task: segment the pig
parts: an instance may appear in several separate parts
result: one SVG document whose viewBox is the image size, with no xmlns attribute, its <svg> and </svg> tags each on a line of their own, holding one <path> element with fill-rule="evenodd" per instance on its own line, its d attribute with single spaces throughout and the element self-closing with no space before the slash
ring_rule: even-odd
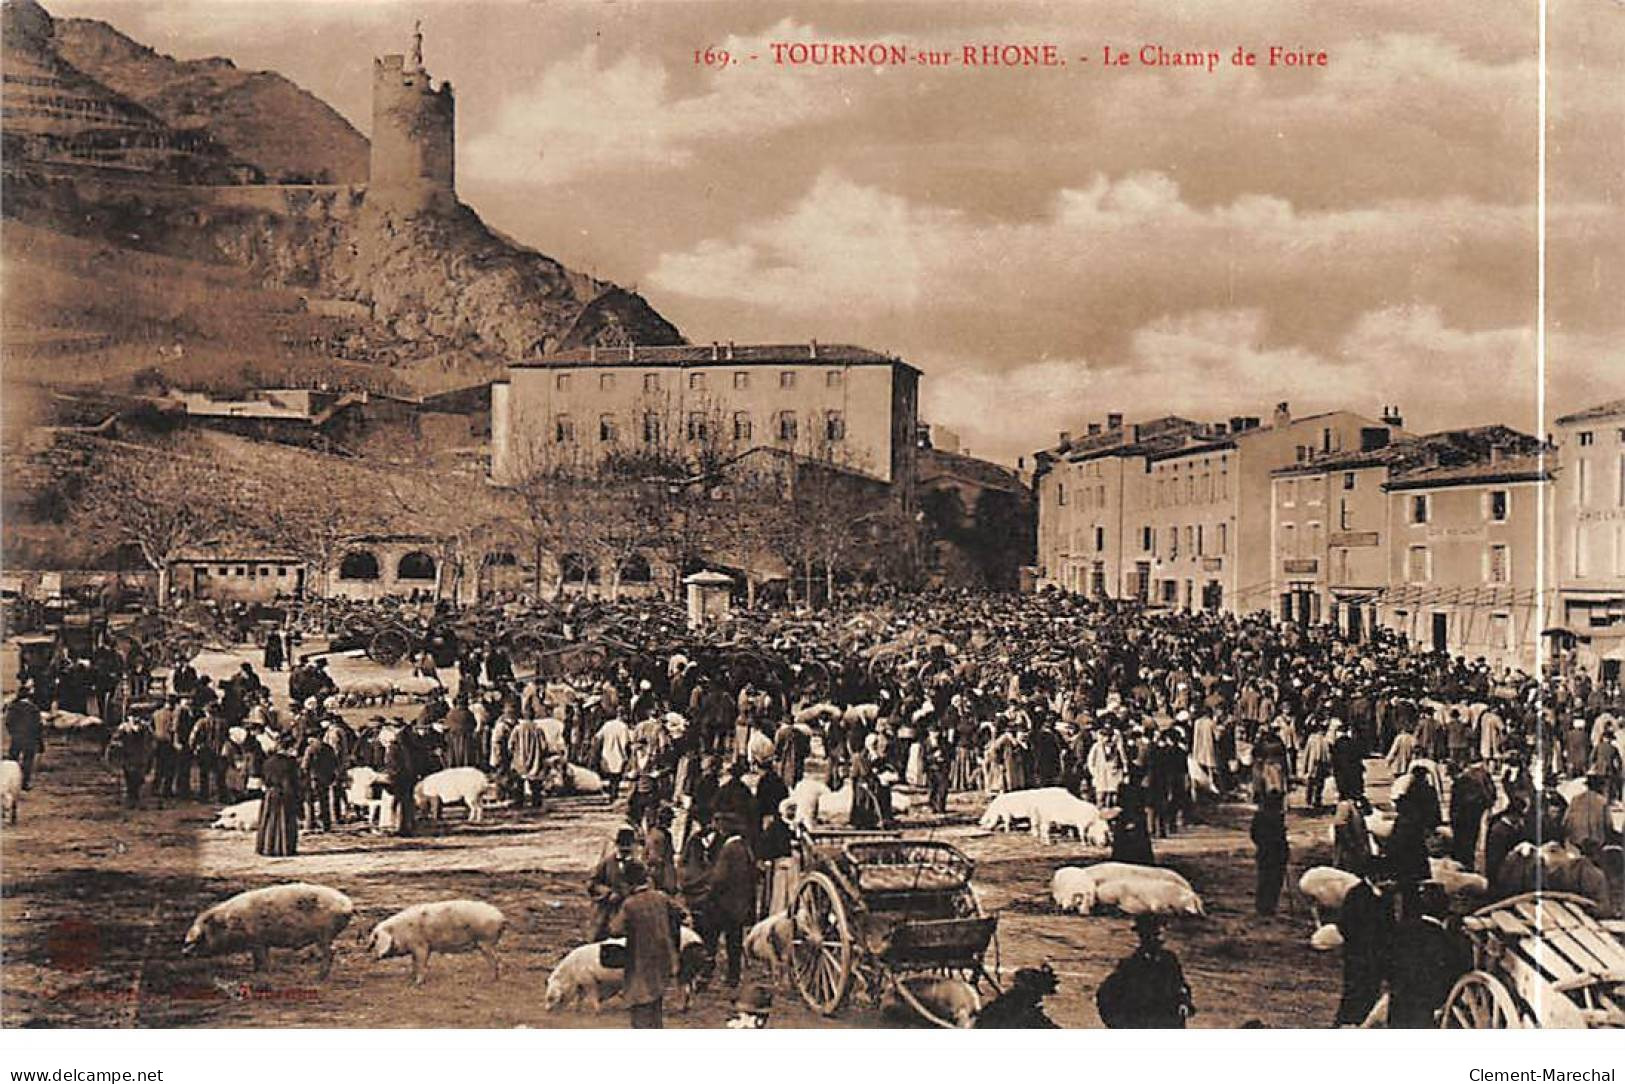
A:
<svg viewBox="0 0 1625 1084">
<path fill-rule="evenodd" d="M 1121 895 L 1120 889 L 1109 887 L 1134 882 L 1164 883 L 1196 899 L 1194 891 L 1187 880 L 1175 871 L 1157 867 L 1118 862 L 1103 862 L 1087 867 L 1062 867 L 1052 876 L 1052 898 L 1060 909 L 1088 913 L 1100 904 L 1117 904 Z"/>
<path fill-rule="evenodd" d="M 347 775 L 347 785 L 346 796 L 352 809 L 367 810 L 369 823 L 382 828 L 393 827 L 395 809 L 393 800 L 387 791 L 375 798 L 373 794 L 374 785 L 383 781 L 383 774 L 369 767 L 362 766 L 349 769 Z"/>
<path fill-rule="evenodd" d="M 418 809 L 431 815 L 438 821 L 446 804 L 462 802 L 468 810 L 468 823 L 479 823 L 483 818 L 483 803 L 496 797 L 495 785 L 480 769 L 466 766 L 446 769 L 433 773 L 418 782 L 414 791 L 414 799 Z"/>
<path fill-rule="evenodd" d="M 1199 896 L 1187 886 L 1156 879 L 1133 878 L 1102 882 L 1097 889 L 1097 903 L 1116 907 L 1126 915 L 1205 916 L 1205 907 Z"/>
<path fill-rule="evenodd" d="M 828 823 L 847 822 L 850 818 L 853 799 L 852 785 L 849 781 L 838 790 L 828 791 L 819 797 L 816 813 L 817 821 Z M 891 793 L 892 813 L 897 814 L 907 812 L 911 805 L 909 797 L 894 790 Z"/>
<path fill-rule="evenodd" d="M 1431 879 L 1440 883 L 1448 894 L 1454 896 L 1481 896 L 1488 893 L 1488 880 L 1484 876 L 1463 868 L 1459 862 L 1449 858 L 1429 858 Z"/>
<path fill-rule="evenodd" d="M 879 705 L 875 703 L 865 703 L 848 706 L 845 711 L 843 719 L 848 729 L 859 724 L 872 724 L 878 719 L 880 710 Z"/>
<path fill-rule="evenodd" d="M 475 900 L 458 899 L 411 906 L 374 926 L 367 940 L 367 950 L 375 960 L 406 955 L 412 956 L 410 983 L 415 986 L 422 985 L 426 977 L 432 952 L 459 953 L 478 951 L 490 963 L 493 981 L 500 977 L 500 962 L 495 949 L 507 924 L 502 912 L 492 905 Z"/>
<path fill-rule="evenodd" d="M 103 720 L 98 716 L 73 712 L 59 709 L 44 716 L 52 729 L 64 731 L 82 730 L 97 727 L 103 725 Z"/>
<path fill-rule="evenodd" d="M 340 705 L 346 707 L 357 707 L 375 704 L 380 706 L 393 704 L 396 698 L 397 692 L 395 683 L 389 680 L 355 681 L 345 686 L 339 695 Z"/>
<path fill-rule="evenodd" d="M 1324 924 L 1319 926 L 1311 937 L 1309 943 L 1312 949 L 1323 952 L 1332 951 L 1344 945 L 1344 939 L 1336 924 Z"/>
<path fill-rule="evenodd" d="M 603 1001 L 619 993 L 624 980 L 624 969 L 605 967 L 602 962 L 602 951 L 607 946 L 625 947 L 624 938 L 611 938 L 582 945 L 572 950 L 550 973 L 544 997 L 544 1011 L 551 1012 L 561 1007 L 584 1001 L 593 1012 L 598 1012 Z M 677 978 L 684 997 L 679 1011 L 686 1011 L 703 968 L 704 958 L 703 940 L 691 927 L 684 926 L 679 929 L 679 969 Z"/>
<path fill-rule="evenodd" d="M 601 775 L 590 769 L 574 764 L 567 764 L 562 772 L 562 784 L 564 793 L 583 795 L 594 795 L 603 793 L 608 788 Z"/>
<path fill-rule="evenodd" d="M 744 940 L 744 952 L 747 958 L 755 960 L 765 965 L 775 985 L 782 985 L 787 972 L 794 935 L 794 924 L 786 912 L 778 912 L 756 923 L 747 933 Z"/>
<path fill-rule="evenodd" d="M 821 721 L 842 717 L 842 710 L 831 703 L 825 701 L 798 709 L 793 715 L 793 722 L 797 724 L 813 724 Z"/>
<path fill-rule="evenodd" d="M 13 826 L 18 823 L 18 812 L 22 790 L 22 772 L 20 762 L 13 760 L 0 761 L 0 818 L 8 820 Z"/>
<path fill-rule="evenodd" d="M 269 949 L 318 946 L 322 956 L 320 976 L 325 979 L 331 970 L 334 952 L 333 941 L 352 919 L 355 906 L 347 896 L 330 887 L 304 883 L 287 883 L 244 892 L 200 912 L 185 935 L 182 956 L 219 956 L 250 952 L 256 972 L 268 964 Z"/>
<path fill-rule="evenodd" d="M 952 1022 L 956 1028 L 971 1028 L 982 1007 L 981 1000 L 975 988 L 963 979 L 949 976 L 921 975 L 899 980 L 900 984 L 906 984 L 909 992 L 937 1017 Z"/>
<path fill-rule="evenodd" d="M 1028 821 L 1035 837 L 1050 843 L 1052 829 L 1056 827 L 1071 827 L 1077 832 L 1080 840 L 1098 846 L 1110 845 L 1109 829 L 1097 806 L 1076 797 L 1063 788 L 1053 787 L 1009 792 L 993 798 L 979 823 L 984 829 L 1009 828 L 1017 821 Z"/>
<path fill-rule="evenodd" d="M 418 675 L 410 675 L 392 679 L 392 687 L 395 695 L 424 699 L 434 692 L 443 690 L 444 686 L 438 680 Z"/>
<path fill-rule="evenodd" d="M 1347 894 L 1360 880 L 1358 876 L 1347 871 L 1328 866 L 1316 866 L 1308 870 L 1299 878 L 1298 889 L 1309 901 L 1316 926 L 1322 925 L 1324 911 L 1336 912 L 1340 909 Z"/>
<path fill-rule="evenodd" d="M 236 831 L 252 831 L 257 829 L 261 815 L 262 799 L 252 799 L 224 807 L 210 826 L 211 828 Z"/>
</svg>

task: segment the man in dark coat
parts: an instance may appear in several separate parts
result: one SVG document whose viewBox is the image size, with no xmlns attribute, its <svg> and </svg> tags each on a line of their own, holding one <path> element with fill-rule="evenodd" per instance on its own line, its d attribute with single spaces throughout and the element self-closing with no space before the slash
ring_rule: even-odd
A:
<svg viewBox="0 0 1625 1084">
<path fill-rule="evenodd" d="M 666 893 L 650 884 L 645 866 L 634 860 L 624 867 L 629 894 L 608 923 L 608 934 L 626 938 L 626 966 L 621 996 L 630 1009 L 630 1026 L 634 1028 L 661 1028 L 663 1024 L 663 995 L 672 975 L 677 969 L 681 909 Z"/>
<path fill-rule="evenodd" d="M 1354 885 L 1345 897 L 1336 925 L 1344 941 L 1343 988 L 1335 1022 L 1339 1026 L 1360 1026 L 1377 1002 L 1389 966 L 1394 924 L 1391 900 L 1378 885 L 1367 878 Z"/>
<path fill-rule="evenodd" d="M 1135 916 L 1134 928 L 1139 941 L 1135 951 L 1123 959 L 1102 984 L 1097 993 L 1097 1006 L 1102 1020 L 1108 1028 L 1183 1028 L 1195 1011 L 1191 992 L 1176 956 L 1164 947 L 1161 940 L 1161 920 L 1154 915 Z"/>
<path fill-rule="evenodd" d="M 591 942 L 603 940 L 608 934 L 612 919 L 630 891 L 628 872 L 632 862 L 636 836 L 634 829 L 628 825 L 617 830 L 613 851 L 602 858 L 592 872 L 588 884 L 588 894 L 592 903 L 593 912 L 587 938 Z"/>
<path fill-rule="evenodd" d="M 388 782 L 388 787 L 396 806 L 397 826 L 396 835 L 408 838 L 414 834 L 416 810 L 414 796 L 417 779 L 416 760 L 410 745 L 410 731 L 402 727 L 392 731 L 383 731 L 384 735 L 392 735 L 383 741 L 383 770 Z"/>
<path fill-rule="evenodd" d="M 1251 823 L 1251 837 L 1256 849 L 1257 876 L 1255 898 L 1256 913 L 1261 916 L 1274 915 L 1287 867 L 1289 853 L 1283 797 L 1281 793 L 1265 793 Z"/>
<path fill-rule="evenodd" d="M 742 961 L 744 931 L 755 919 L 756 886 L 754 858 L 736 820 L 731 816 L 722 821 L 724 839 L 708 874 L 705 907 L 708 929 L 700 931 L 706 943 L 707 954 L 713 959 L 718 940 L 725 942 L 727 958 L 726 984 L 733 988 L 739 984 Z"/>
<path fill-rule="evenodd" d="M 1391 967 L 1389 977 L 1391 997 L 1388 1018 L 1389 1028 L 1435 1028 L 1436 1017 L 1455 981 L 1473 966 L 1471 949 L 1464 936 L 1446 927 L 1444 918 L 1449 912 L 1448 899 L 1442 885 L 1430 881 L 1420 886 L 1403 919 L 1394 929 Z"/>
<path fill-rule="evenodd" d="M 1418 765 L 1413 771 L 1410 785 L 1395 803 L 1396 816 L 1386 850 L 1391 875 L 1401 886 L 1417 884 L 1430 878 L 1431 869 L 1427 847 L 1428 836 L 1440 821 L 1437 795 L 1427 777 L 1427 769 Z"/>
<path fill-rule="evenodd" d="M 21 769 L 23 790 L 30 789 L 34 759 L 43 748 L 43 727 L 41 713 L 33 698 L 33 694 L 26 688 L 19 692 L 7 706 L 5 713 L 5 726 L 7 737 L 7 758 L 18 762 Z"/>
<path fill-rule="evenodd" d="M 139 808 L 141 787 L 154 759 L 154 741 L 150 730 L 136 719 L 130 717 L 115 730 L 104 753 L 107 763 L 121 771 L 123 782 L 123 804 L 130 809 Z"/>
<path fill-rule="evenodd" d="M 1483 815 L 1494 806 L 1497 795 L 1494 783 L 1483 761 L 1476 761 L 1455 779 L 1451 790 L 1450 811 L 1453 857 L 1466 869 L 1475 869 L 1475 860 Z"/>
</svg>

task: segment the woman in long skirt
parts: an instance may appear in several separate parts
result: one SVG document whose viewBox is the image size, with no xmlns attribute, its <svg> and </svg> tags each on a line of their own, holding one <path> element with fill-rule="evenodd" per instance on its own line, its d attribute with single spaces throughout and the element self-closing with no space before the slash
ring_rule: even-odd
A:
<svg viewBox="0 0 1625 1084">
<path fill-rule="evenodd" d="M 289 856 L 297 854 L 298 820 L 301 803 L 299 765 L 292 755 L 290 746 L 285 740 L 266 760 L 262 769 L 262 776 L 265 787 L 256 841 L 256 853 L 268 856 Z"/>
</svg>

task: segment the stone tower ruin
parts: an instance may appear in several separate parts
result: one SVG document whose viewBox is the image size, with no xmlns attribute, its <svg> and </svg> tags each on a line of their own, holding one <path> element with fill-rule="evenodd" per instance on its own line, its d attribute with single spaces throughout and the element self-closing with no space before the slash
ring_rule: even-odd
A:
<svg viewBox="0 0 1625 1084">
<path fill-rule="evenodd" d="M 422 37 L 420 26 L 414 30 L 413 47 L 409 58 L 395 53 L 374 59 L 373 114 L 368 202 L 372 205 L 409 214 L 455 206 L 454 169 L 455 100 L 449 81 L 435 85 L 423 65 Z"/>
</svg>

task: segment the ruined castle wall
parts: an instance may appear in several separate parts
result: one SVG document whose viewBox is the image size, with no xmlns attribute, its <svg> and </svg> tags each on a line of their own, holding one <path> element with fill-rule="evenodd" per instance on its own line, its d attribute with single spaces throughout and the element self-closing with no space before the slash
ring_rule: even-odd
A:
<svg viewBox="0 0 1625 1084">
<path fill-rule="evenodd" d="M 373 115 L 369 188 L 378 203 L 386 203 L 393 209 L 411 211 L 445 203 L 453 198 L 455 179 L 455 101 L 449 84 L 434 85 L 427 72 L 405 68 L 402 57 L 391 55 L 374 62 Z"/>
</svg>

